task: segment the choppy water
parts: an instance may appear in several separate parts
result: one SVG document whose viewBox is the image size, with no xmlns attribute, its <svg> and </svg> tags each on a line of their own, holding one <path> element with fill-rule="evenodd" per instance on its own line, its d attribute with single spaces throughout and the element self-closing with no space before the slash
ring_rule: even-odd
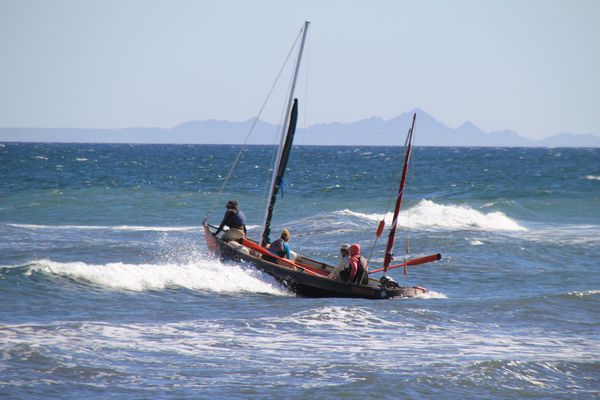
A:
<svg viewBox="0 0 600 400">
<path fill-rule="evenodd" d="M 406 279 L 398 269 L 392 275 L 400 281 L 429 288 L 432 292 L 423 298 L 374 301 L 355 299 L 306 299 L 293 296 L 268 277 L 243 264 L 224 264 L 209 257 L 199 228 L 239 148 L 227 146 L 4 144 L 0 146 L 0 397 L 11 398 L 399 398 L 598 398 L 600 387 L 600 149 L 417 148 L 400 224 L 400 239 L 409 238 L 412 256 L 442 252 L 441 262 L 411 268 Z M 290 228 L 294 250 L 334 262 L 341 242 L 358 242 L 368 251 L 379 219 L 383 218 L 390 195 L 396 191 L 402 148 L 371 147 L 298 147 L 293 151 L 283 197 L 279 199 L 273 229 Z M 249 218 L 250 233 L 258 235 L 273 147 L 249 147 L 226 190 L 210 214 L 210 222 L 219 223 L 226 200 L 236 197 Z M 382 243 L 378 243 L 372 262 L 382 262 Z"/>
</svg>

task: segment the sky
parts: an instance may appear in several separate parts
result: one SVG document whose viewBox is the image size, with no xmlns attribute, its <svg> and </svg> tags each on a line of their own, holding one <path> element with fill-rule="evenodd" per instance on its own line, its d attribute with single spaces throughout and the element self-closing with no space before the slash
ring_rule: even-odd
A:
<svg viewBox="0 0 600 400">
<path fill-rule="evenodd" d="M 600 0 L 439 0 L 303 1 L 101 0 L 0 0 L 0 127 L 52 127 L 87 128 L 172 127 L 187 121 L 209 119 L 242 121 L 255 117 L 305 19 L 312 22 L 297 94 L 305 100 L 301 122 L 305 126 L 329 122 L 352 122 L 373 116 L 389 119 L 418 107 L 454 129 L 468 120 L 487 132 L 508 129 L 533 140 L 564 132 L 600 134 Z M 281 105 L 266 110 L 261 119 L 274 123 L 281 122 Z"/>
</svg>

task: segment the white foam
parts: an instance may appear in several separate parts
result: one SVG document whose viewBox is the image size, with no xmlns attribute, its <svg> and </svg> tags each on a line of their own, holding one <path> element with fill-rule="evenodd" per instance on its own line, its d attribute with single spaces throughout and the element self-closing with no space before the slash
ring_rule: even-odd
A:
<svg viewBox="0 0 600 400">
<path fill-rule="evenodd" d="M 588 175 L 584 178 L 586 179 L 591 180 L 600 180 L 600 176 L 594 175 Z"/>
<path fill-rule="evenodd" d="M 270 322 L 277 324 L 298 324 L 311 329 L 316 330 L 323 329 L 328 330 L 332 328 L 341 331 L 362 331 L 368 327 L 392 327 L 405 325 L 403 323 L 394 321 L 395 322 L 388 321 L 376 314 L 368 308 L 358 307 L 328 306 L 302 311 L 283 317 L 271 318 Z"/>
<path fill-rule="evenodd" d="M 586 290 L 588 291 L 576 292 L 569 292 L 568 295 L 570 295 L 578 297 L 584 297 L 589 296 L 596 295 L 600 294 L 600 290 Z"/>
<path fill-rule="evenodd" d="M 231 294 L 252 292 L 257 293 L 266 293 L 276 295 L 286 295 L 287 293 L 273 284 L 260 279 L 259 273 L 252 269 L 245 270 L 241 266 L 223 264 L 215 260 L 201 260 L 194 263 L 180 264 L 175 263 L 158 265 L 150 264 L 135 264 L 113 263 L 95 265 L 82 262 L 70 262 L 64 263 L 47 260 L 38 260 L 30 263 L 30 272 L 36 271 L 51 275 L 69 278 L 79 282 L 90 283 L 107 289 L 132 291 L 163 290 L 169 288 L 182 288 Z"/>
<path fill-rule="evenodd" d="M 8 226 L 30 229 L 48 229 L 57 230 L 61 229 L 70 230 L 100 230 L 123 231 L 140 231 L 175 232 L 194 231 L 202 229 L 198 226 L 178 227 L 167 227 L 145 226 L 130 226 L 126 225 L 114 226 L 79 225 L 47 225 L 25 224 L 13 224 L 9 223 Z"/>
<path fill-rule="evenodd" d="M 428 291 L 424 293 L 419 294 L 414 298 L 425 299 L 447 299 L 448 297 L 442 293 L 437 292 L 432 290 L 428 290 Z"/>
<path fill-rule="evenodd" d="M 486 213 L 478 211 L 466 205 L 445 205 L 437 204 L 429 200 L 423 200 L 407 210 L 401 211 L 398 222 L 398 226 L 410 229 L 421 229 L 472 230 L 495 231 L 525 231 L 526 229 L 510 218 L 503 213 L 498 211 L 494 212 Z M 356 212 L 347 209 L 335 212 L 339 215 L 346 215 L 370 221 L 380 221 L 383 217 L 388 225 L 392 222 L 393 213 L 381 214 L 368 214 Z"/>
<path fill-rule="evenodd" d="M 285 371 L 306 370 L 315 371 L 306 378 L 304 374 L 299 374 L 301 384 L 306 379 L 312 383 L 338 385 L 357 379 L 346 366 L 383 366 L 388 373 L 412 373 L 448 365 L 449 360 L 460 369 L 466 368 L 489 378 L 489 368 L 514 376 L 527 372 L 524 368 L 531 362 L 561 372 L 563 362 L 595 362 L 598 352 L 597 338 L 593 335 L 567 334 L 551 330 L 523 328 L 502 329 L 494 322 L 475 322 L 465 318 L 454 320 L 435 314 L 423 317 L 402 306 L 382 311 L 374 306 L 313 308 L 287 317 L 275 317 L 250 315 L 233 318 L 219 313 L 205 313 L 199 318 L 176 322 L 152 321 L 143 322 L 77 321 L 53 319 L 49 322 L 4 324 L 0 332 L 3 347 L 12 353 L 8 356 L 28 359 L 34 354 L 66 355 L 59 359 L 69 364 L 72 358 L 98 360 L 108 365 L 124 365 L 124 360 L 130 359 L 149 365 L 159 365 L 165 361 L 165 355 L 172 357 L 175 366 L 185 368 L 186 358 L 178 362 L 177 355 L 183 355 L 208 362 L 214 372 L 201 383 L 206 386 L 223 384 L 222 371 L 231 371 L 245 381 L 256 385 L 257 374 L 244 374 L 246 365 L 265 373 L 265 385 L 272 381 L 273 359 L 284 365 Z M 142 375 L 135 377 L 143 383 L 155 377 L 151 374 L 146 381 Z M 275 310 L 277 314 L 290 314 L 283 308 Z M 317 320 L 330 318 L 330 323 Z M 527 373 L 524 380 L 534 375 Z M 104 350 L 99 358 L 98 349 Z M 557 385 L 559 391 L 565 388 Z"/>
<path fill-rule="evenodd" d="M 471 244 L 473 246 L 480 246 L 485 244 L 482 241 L 478 240 L 469 240 L 469 244 Z"/>
</svg>

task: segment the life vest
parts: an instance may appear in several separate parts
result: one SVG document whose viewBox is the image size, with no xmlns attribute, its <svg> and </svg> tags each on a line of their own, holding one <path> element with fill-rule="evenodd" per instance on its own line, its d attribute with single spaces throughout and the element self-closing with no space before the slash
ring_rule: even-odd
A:
<svg viewBox="0 0 600 400">
<path fill-rule="evenodd" d="M 360 253 L 360 244 L 352 244 L 348 249 L 350 257 L 349 262 L 350 271 L 349 272 L 348 281 L 354 281 L 359 269 L 359 265 L 361 264 L 360 259 L 361 258 Z"/>
<path fill-rule="evenodd" d="M 283 239 L 276 239 L 270 246 L 268 250 L 274 254 L 280 257 L 285 257 L 286 253 L 284 249 L 284 243 Z"/>
<path fill-rule="evenodd" d="M 364 281 L 368 281 L 368 277 L 367 272 L 368 266 L 366 258 L 362 256 L 359 256 L 359 259 L 357 265 L 357 269 L 356 274 L 354 277 L 353 282 L 361 284 L 366 282 Z M 362 279 L 362 281 L 358 281 Z"/>
</svg>

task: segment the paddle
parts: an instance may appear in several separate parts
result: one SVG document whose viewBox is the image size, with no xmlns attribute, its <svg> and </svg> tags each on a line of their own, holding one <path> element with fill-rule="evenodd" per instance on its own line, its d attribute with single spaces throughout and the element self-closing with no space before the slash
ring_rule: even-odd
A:
<svg viewBox="0 0 600 400">
<path fill-rule="evenodd" d="M 267 255 L 277 260 L 280 265 L 284 264 L 291 267 L 300 269 L 310 274 L 323 277 L 328 275 L 328 272 L 320 270 L 310 266 L 291 260 L 286 259 L 273 254 L 263 247 L 247 239 L 243 239 L 243 245 L 248 248 L 264 255 Z"/>
<path fill-rule="evenodd" d="M 414 266 L 422 264 L 436 261 L 441 259 L 441 254 L 440 253 L 432 255 L 413 259 L 409 260 L 405 263 L 393 265 L 387 267 L 388 271 L 390 269 L 403 267 L 408 266 Z M 379 272 L 384 271 L 385 268 L 380 268 L 367 272 L 371 274 Z"/>
</svg>

